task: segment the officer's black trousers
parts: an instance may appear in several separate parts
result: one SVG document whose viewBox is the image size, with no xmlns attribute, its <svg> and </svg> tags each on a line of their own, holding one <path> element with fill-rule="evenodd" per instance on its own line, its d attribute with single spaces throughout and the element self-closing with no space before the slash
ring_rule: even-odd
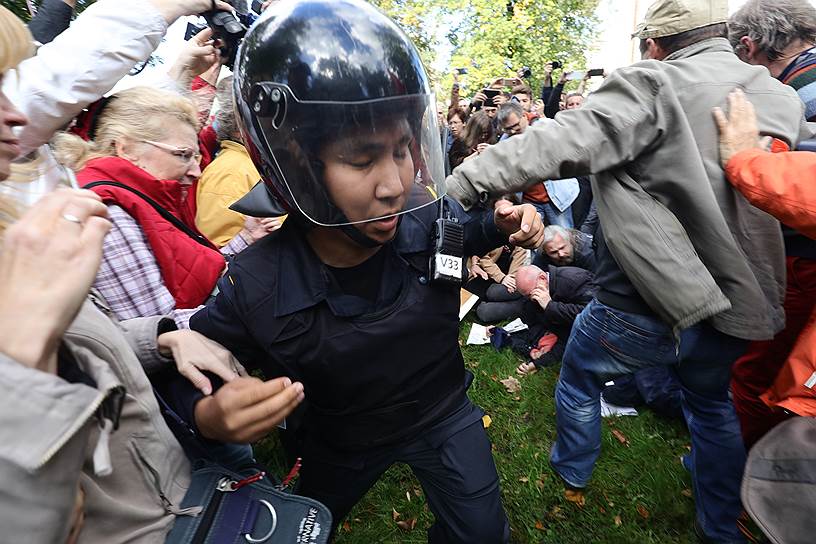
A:
<svg viewBox="0 0 816 544">
<path fill-rule="evenodd" d="M 509 527 L 501 501 L 498 476 L 491 452 L 491 446 L 480 419 L 435 444 L 434 436 L 439 436 L 439 428 L 432 433 L 398 445 L 358 454 L 351 457 L 344 454 L 334 455 L 326 450 L 304 455 L 302 471 L 297 493 L 320 501 L 331 510 L 334 520 L 333 531 L 351 509 L 392 464 L 402 462 L 409 466 L 421 483 L 429 506 L 436 518 L 436 523 L 428 530 L 428 543 L 500 544 L 509 541 Z M 455 426 L 456 422 L 447 421 L 445 425 Z"/>
</svg>

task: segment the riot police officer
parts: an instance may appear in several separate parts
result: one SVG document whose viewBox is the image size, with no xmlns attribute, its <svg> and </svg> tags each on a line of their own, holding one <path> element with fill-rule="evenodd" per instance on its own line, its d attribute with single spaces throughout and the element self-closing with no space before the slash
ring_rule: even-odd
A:
<svg viewBox="0 0 816 544">
<path fill-rule="evenodd" d="M 249 369 L 260 369 L 268 377 L 286 376 L 303 384 L 306 400 L 288 426 L 289 442 L 304 462 L 297 492 L 324 502 L 333 512 L 335 527 L 387 468 L 398 461 L 409 464 L 421 483 L 436 522 L 429 532 L 429 542 L 505 543 L 510 538 L 490 445 L 481 421 L 482 413 L 465 394 L 470 381 L 458 345 L 459 285 L 465 258 L 509 242 L 534 248 L 544 231 L 533 207 L 503 203 L 492 213 L 468 217 L 457 203 L 444 197 L 444 163 L 438 133 L 435 102 L 416 48 L 388 17 L 360 0 L 285 1 L 268 9 L 246 36 L 235 67 L 235 96 L 243 137 L 263 180 L 234 207 L 252 216 L 290 215 L 283 228 L 250 247 L 232 262 L 215 301 L 191 318 L 191 327 L 228 347 Z M 200 428 L 205 437 L 229 440 L 236 428 Z M 224 409 L 215 395 L 198 401 L 194 412 Z"/>
</svg>

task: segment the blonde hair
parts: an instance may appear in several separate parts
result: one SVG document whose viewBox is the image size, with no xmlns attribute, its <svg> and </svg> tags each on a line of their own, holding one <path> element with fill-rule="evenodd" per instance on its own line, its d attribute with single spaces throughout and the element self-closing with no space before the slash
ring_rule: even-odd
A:
<svg viewBox="0 0 816 544">
<path fill-rule="evenodd" d="M 27 28 L 11 11 L 0 5 L 0 75 L 15 67 L 21 62 L 33 54 L 33 38 Z M 0 236 L 1 238 L 6 228 L 19 217 L 19 209 L 14 201 L 4 196 L 0 196 Z"/>
<path fill-rule="evenodd" d="M 191 100 L 176 93 L 145 87 L 134 87 L 111 96 L 105 106 L 98 114 L 94 141 L 85 141 L 75 135 L 64 133 L 58 134 L 54 140 L 56 155 L 62 163 L 75 170 L 79 170 L 91 159 L 116 155 L 116 143 L 126 139 L 135 141 L 148 140 L 160 140 L 166 136 L 166 123 L 168 119 L 175 119 L 198 130 L 197 111 Z"/>
<path fill-rule="evenodd" d="M 0 74 L 4 73 L 9 70 L 15 67 L 21 62 L 32 55 L 34 50 L 33 45 L 33 39 L 27 27 L 10 11 L 4 7 L 0 6 Z"/>
</svg>

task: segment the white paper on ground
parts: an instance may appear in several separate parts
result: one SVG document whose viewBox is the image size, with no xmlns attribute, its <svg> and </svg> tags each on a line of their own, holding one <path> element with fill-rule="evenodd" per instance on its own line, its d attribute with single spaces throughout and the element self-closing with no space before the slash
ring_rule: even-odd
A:
<svg viewBox="0 0 816 544">
<path fill-rule="evenodd" d="M 479 324 L 473 323 L 469 334 L 466 343 L 469 345 L 482 345 L 490 343 L 490 338 L 487 331 L 487 328 Z"/>
<path fill-rule="evenodd" d="M 618 417 L 623 416 L 637 416 L 638 414 L 637 410 L 632 407 L 623 407 L 607 403 L 601 394 L 601 413 L 602 417 L 609 417 L 614 416 Z"/>
<path fill-rule="evenodd" d="M 520 318 L 516 318 L 516 319 L 505 325 L 502 328 L 509 333 L 514 333 L 519 331 L 528 329 L 529 328 Z"/>
</svg>

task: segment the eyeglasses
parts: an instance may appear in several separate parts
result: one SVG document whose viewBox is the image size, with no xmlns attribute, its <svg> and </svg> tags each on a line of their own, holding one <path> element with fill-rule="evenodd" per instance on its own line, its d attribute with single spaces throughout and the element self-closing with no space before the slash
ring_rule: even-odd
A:
<svg viewBox="0 0 816 544">
<path fill-rule="evenodd" d="M 511 136 L 521 132 L 521 128 L 520 124 L 521 122 L 520 120 L 511 126 L 506 127 L 502 130 L 508 135 L 512 135 Z"/>
<path fill-rule="evenodd" d="M 201 154 L 196 150 L 185 147 L 178 147 L 163 143 L 150 140 L 141 140 L 141 142 L 151 145 L 169 153 L 180 160 L 186 163 L 194 162 L 198 163 L 201 159 Z"/>
</svg>

